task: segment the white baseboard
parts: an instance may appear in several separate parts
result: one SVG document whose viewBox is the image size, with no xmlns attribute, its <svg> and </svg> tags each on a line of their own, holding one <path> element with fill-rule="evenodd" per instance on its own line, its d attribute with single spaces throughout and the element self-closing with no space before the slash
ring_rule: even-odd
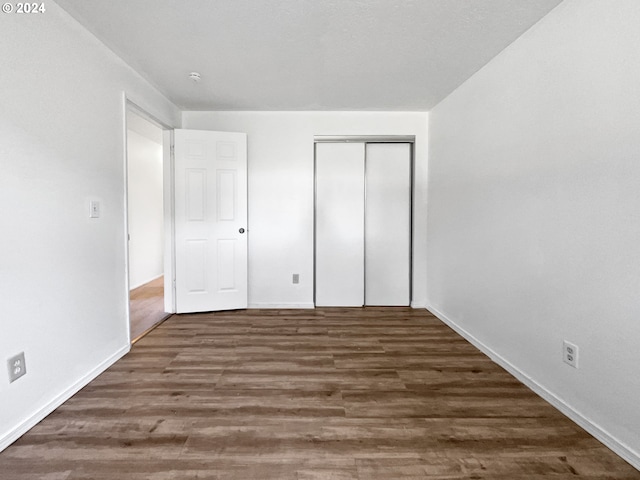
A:
<svg viewBox="0 0 640 480">
<path fill-rule="evenodd" d="M 315 305 L 312 303 L 250 303 L 248 306 L 249 309 L 314 309 Z"/>
<path fill-rule="evenodd" d="M 52 412 L 114 363 L 131 350 L 129 344 L 120 349 L 89 372 L 78 380 L 68 388 L 57 396 L 44 406 L 35 412 L 28 418 L 0 438 L 0 453 L 4 450 Z"/>
<path fill-rule="evenodd" d="M 130 285 L 129 288 L 130 291 L 140 287 L 155 280 L 159 279 L 159 278 L 164 276 L 164 273 L 162 273 L 158 275 L 148 279 L 136 285 Z"/>
<path fill-rule="evenodd" d="M 627 445 L 617 439 L 600 426 L 586 417 L 552 392 L 541 385 L 503 357 L 445 315 L 445 314 L 432 307 L 425 307 L 434 315 L 488 356 L 496 363 L 502 367 L 522 383 L 565 415 L 638 470 L 640 470 L 640 453 L 635 451 Z"/>
<path fill-rule="evenodd" d="M 287 303 L 283 304 L 275 303 L 250 303 L 248 306 L 249 309 L 314 309 L 315 305 L 312 303 Z M 422 309 L 427 308 L 425 304 L 421 302 L 412 302 L 410 306 L 415 309 Z"/>
</svg>

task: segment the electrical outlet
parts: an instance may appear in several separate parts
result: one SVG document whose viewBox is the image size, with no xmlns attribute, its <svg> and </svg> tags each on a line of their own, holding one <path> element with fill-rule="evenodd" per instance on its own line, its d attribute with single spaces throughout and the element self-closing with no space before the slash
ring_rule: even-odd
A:
<svg viewBox="0 0 640 480">
<path fill-rule="evenodd" d="M 292 275 L 292 283 L 295 284 L 299 284 L 299 274 L 296 273 Z"/>
<path fill-rule="evenodd" d="M 574 368 L 578 368 L 578 356 L 579 350 L 577 346 L 565 340 L 563 343 L 563 361 Z"/>
<path fill-rule="evenodd" d="M 26 367 L 24 351 L 18 354 L 8 359 L 7 362 L 9 374 L 9 382 L 11 383 L 18 379 L 26 374 Z"/>
</svg>

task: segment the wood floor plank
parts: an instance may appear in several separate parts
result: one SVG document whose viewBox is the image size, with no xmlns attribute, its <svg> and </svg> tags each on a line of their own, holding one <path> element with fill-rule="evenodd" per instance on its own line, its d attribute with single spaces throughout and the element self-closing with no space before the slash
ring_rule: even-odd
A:
<svg viewBox="0 0 640 480">
<path fill-rule="evenodd" d="M 134 342 L 155 326 L 169 316 L 164 310 L 164 276 L 162 276 L 132 290 L 129 297 L 130 315 L 130 337 Z"/>
<path fill-rule="evenodd" d="M 451 479 L 540 480 L 588 479 L 639 480 L 640 473 L 536 395 L 424 309 L 371 307 L 304 310 L 255 310 L 173 316 L 136 343 L 130 352 L 0 455 L 1 480 L 214 479 L 306 480 Z"/>
</svg>

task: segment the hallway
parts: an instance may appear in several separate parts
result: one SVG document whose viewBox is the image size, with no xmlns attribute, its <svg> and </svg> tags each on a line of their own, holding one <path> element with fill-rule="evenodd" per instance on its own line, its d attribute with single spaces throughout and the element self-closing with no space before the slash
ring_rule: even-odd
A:
<svg viewBox="0 0 640 480">
<path fill-rule="evenodd" d="M 130 293 L 130 317 L 131 341 L 134 343 L 147 332 L 169 316 L 164 310 L 164 289 L 163 287 L 164 277 L 162 276 L 154 280 L 137 288 L 133 289 Z"/>
</svg>

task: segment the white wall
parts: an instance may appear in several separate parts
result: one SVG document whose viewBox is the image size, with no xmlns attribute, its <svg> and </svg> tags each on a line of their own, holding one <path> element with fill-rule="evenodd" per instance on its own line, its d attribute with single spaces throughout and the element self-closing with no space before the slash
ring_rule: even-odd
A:
<svg viewBox="0 0 640 480">
<path fill-rule="evenodd" d="M 128 201 L 128 223 L 130 239 L 129 244 L 129 273 L 130 289 L 135 288 L 163 275 L 164 214 L 163 209 L 163 158 L 162 145 L 151 140 L 132 130 L 127 130 Z"/>
<path fill-rule="evenodd" d="M 640 1 L 622 0 L 614 3 L 596 0 L 567 0 L 430 112 L 428 223 L 428 302 L 430 307 L 485 348 L 552 400 L 573 410 L 572 415 L 640 467 L 640 347 L 640 28 Z M 562 339 L 578 344 L 580 368 L 576 370 L 561 362 Z"/>
<path fill-rule="evenodd" d="M 313 306 L 313 202 L 314 198 L 313 155 L 314 135 L 415 135 L 416 189 L 414 236 L 414 305 L 425 305 L 426 277 L 425 273 L 427 113 L 347 112 L 183 112 L 183 128 L 244 132 L 248 134 L 249 232 L 249 306 L 260 307 L 289 306 Z M 292 273 L 300 273 L 300 284 L 292 284 Z"/>
<path fill-rule="evenodd" d="M 128 349 L 127 293 L 125 271 L 124 160 L 124 91 L 136 103 L 167 124 L 180 125 L 179 111 L 53 2 L 46 2 L 47 13 L 29 16 L 1 15 L 2 42 L 0 86 L 0 216 L 3 230 L 0 236 L 0 294 L 3 300 L 0 321 L 0 450 L 21 434 Z M 28 375 L 9 385 L 5 359 L 23 350 L 25 355 Z M 101 201 L 102 217 L 89 219 L 89 199 Z"/>
</svg>

